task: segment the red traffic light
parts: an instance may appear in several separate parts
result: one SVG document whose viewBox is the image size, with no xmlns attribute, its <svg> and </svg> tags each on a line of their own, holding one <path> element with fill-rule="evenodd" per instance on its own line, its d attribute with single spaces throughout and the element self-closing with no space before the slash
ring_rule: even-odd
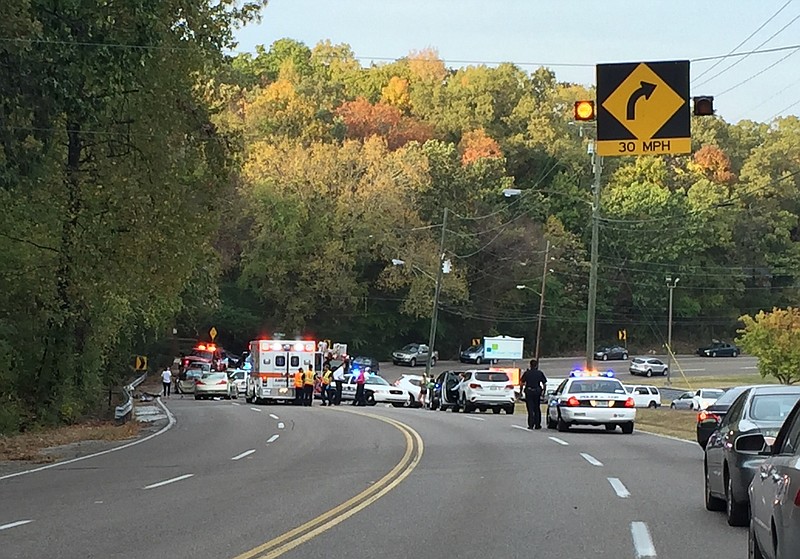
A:
<svg viewBox="0 0 800 559">
<path fill-rule="evenodd" d="M 596 118 L 594 101 L 585 100 L 575 101 L 574 108 L 574 119 L 577 121 L 592 121 Z"/>
<path fill-rule="evenodd" d="M 696 116 L 714 116 L 714 108 L 713 106 L 714 96 L 698 96 L 693 98 L 693 103 L 694 109 L 693 114 Z"/>
</svg>

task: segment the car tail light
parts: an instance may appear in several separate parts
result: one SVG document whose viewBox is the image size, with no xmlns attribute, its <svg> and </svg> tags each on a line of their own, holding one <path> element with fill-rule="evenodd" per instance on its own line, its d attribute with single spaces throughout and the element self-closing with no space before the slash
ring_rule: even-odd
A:
<svg viewBox="0 0 800 559">
<path fill-rule="evenodd" d="M 716 422 L 719 422 L 720 417 L 716 415 L 705 410 L 702 410 L 698 415 L 697 419 L 698 423 L 703 422 L 707 420 L 712 420 Z"/>
<path fill-rule="evenodd" d="M 469 388 L 474 389 L 478 389 L 483 387 L 479 384 L 475 383 L 470 383 L 469 386 Z"/>
<path fill-rule="evenodd" d="M 629 408 L 634 408 L 635 406 L 635 402 L 633 398 L 629 397 L 625 402 L 624 407 Z"/>
<path fill-rule="evenodd" d="M 505 388 L 508 390 L 514 390 L 515 388 L 515 386 L 511 384 L 508 385 L 507 384 Z"/>
<path fill-rule="evenodd" d="M 566 402 L 567 406 L 572 407 L 576 407 L 580 406 L 580 402 L 575 396 L 571 396 Z"/>
<path fill-rule="evenodd" d="M 195 382 L 196 385 L 202 385 L 204 384 L 201 379 L 196 379 Z"/>
<path fill-rule="evenodd" d="M 224 385 L 227 384 L 227 380 L 223 379 L 221 380 L 216 384 L 220 384 Z"/>
</svg>

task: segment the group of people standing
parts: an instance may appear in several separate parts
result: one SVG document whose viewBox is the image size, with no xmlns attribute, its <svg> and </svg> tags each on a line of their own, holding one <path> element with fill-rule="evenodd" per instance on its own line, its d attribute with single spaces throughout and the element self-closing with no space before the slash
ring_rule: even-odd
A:
<svg viewBox="0 0 800 559">
<path fill-rule="evenodd" d="M 323 369 L 321 374 L 316 374 L 311 365 L 306 371 L 300 366 L 294 375 L 295 405 L 302 406 L 311 406 L 314 398 L 315 386 L 319 383 L 322 406 L 337 406 L 341 404 L 343 386 L 347 377 L 354 376 L 356 387 L 355 399 L 353 404 L 357 406 L 367 406 L 365 388 L 367 374 L 363 369 L 359 369 L 354 375 L 350 374 L 350 360 L 346 356 L 340 365 L 333 370 L 332 366 L 333 356 L 328 354 L 323 363 Z"/>
</svg>

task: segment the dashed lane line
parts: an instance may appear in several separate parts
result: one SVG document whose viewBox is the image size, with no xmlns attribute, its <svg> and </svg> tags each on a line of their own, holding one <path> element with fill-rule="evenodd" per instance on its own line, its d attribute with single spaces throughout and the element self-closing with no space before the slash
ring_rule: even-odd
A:
<svg viewBox="0 0 800 559">
<path fill-rule="evenodd" d="M 231 402 L 231 404 L 237 406 L 241 406 L 241 404 L 237 402 Z"/>
<path fill-rule="evenodd" d="M 249 408 L 253 411 L 257 412 L 261 412 L 261 411 L 260 409 L 255 407 L 254 407 Z"/>
<path fill-rule="evenodd" d="M 550 436 L 549 439 L 559 444 L 564 446 L 568 446 L 570 444 L 569 443 L 557 437 Z"/>
<path fill-rule="evenodd" d="M 285 424 L 283 422 L 279 422 L 277 425 L 278 430 L 279 429 L 283 429 L 285 428 Z"/>
<path fill-rule="evenodd" d="M 591 455 L 586 453 L 581 453 L 581 456 L 588 462 L 592 465 L 595 466 L 603 466 L 603 463 L 601 462 Z"/>
<path fill-rule="evenodd" d="M 520 425 L 513 425 L 510 427 L 522 430 L 528 431 L 529 430 L 525 427 Z"/>
<path fill-rule="evenodd" d="M 637 559 L 657 557 L 657 554 L 652 539 L 647 526 L 644 522 L 640 522 L 636 521 L 631 523 L 631 532 L 636 555 Z"/>
<path fill-rule="evenodd" d="M 237 461 L 256 452 L 256 450 L 255 449 L 251 449 L 231 458 L 231 460 L 236 461 Z"/>
<path fill-rule="evenodd" d="M 160 487 L 180 481 L 190 478 L 194 476 L 194 474 L 185 474 L 180 476 L 146 486 L 142 489 L 148 490 L 146 489 L 151 489 Z"/>
<path fill-rule="evenodd" d="M 272 436 L 267 440 L 267 444 L 269 444 L 274 442 L 280 437 L 278 436 L 280 435 L 276 434 Z"/>
<path fill-rule="evenodd" d="M 28 524 L 34 521 L 32 520 L 22 520 L 18 521 L 2 525 L 0 525 L 0 531 L 20 526 Z"/>
<path fill-rule="evenodd" d="M 631 495 L 627 488 L 625 486 L 618 478 L 613 478 L 609 477 L 611 478 L 607 478 L 610 484 L 619 498 L 629 498 Z"/>
<path fill-rule="evenodd" d="M 269 417 L 275 420 L 277 420 L 280 418 L 276 415 L 271 413 L 270 412 Z"/>
<path fill-rule="evenodd" d="M 477 417 L 469 416 L 465 416 L 466 420 L 467 419 L 478 421 L 486 421 L 484 420 L 486 419 Z"/>
</svg>

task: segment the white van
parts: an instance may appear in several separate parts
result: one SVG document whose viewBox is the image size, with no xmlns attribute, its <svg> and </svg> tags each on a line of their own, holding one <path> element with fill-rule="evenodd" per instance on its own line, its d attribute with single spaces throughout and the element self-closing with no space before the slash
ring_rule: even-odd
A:
<svg viewBox="0 0 800 559">
<path fill-rule="evenodd" d="M 657 408 L 661 406 L 661 394 L 657 387 L 653 386 L 639 385 L 625 385 L 626 391 L 633 397 L 636 407 Z"/>
</svg>

